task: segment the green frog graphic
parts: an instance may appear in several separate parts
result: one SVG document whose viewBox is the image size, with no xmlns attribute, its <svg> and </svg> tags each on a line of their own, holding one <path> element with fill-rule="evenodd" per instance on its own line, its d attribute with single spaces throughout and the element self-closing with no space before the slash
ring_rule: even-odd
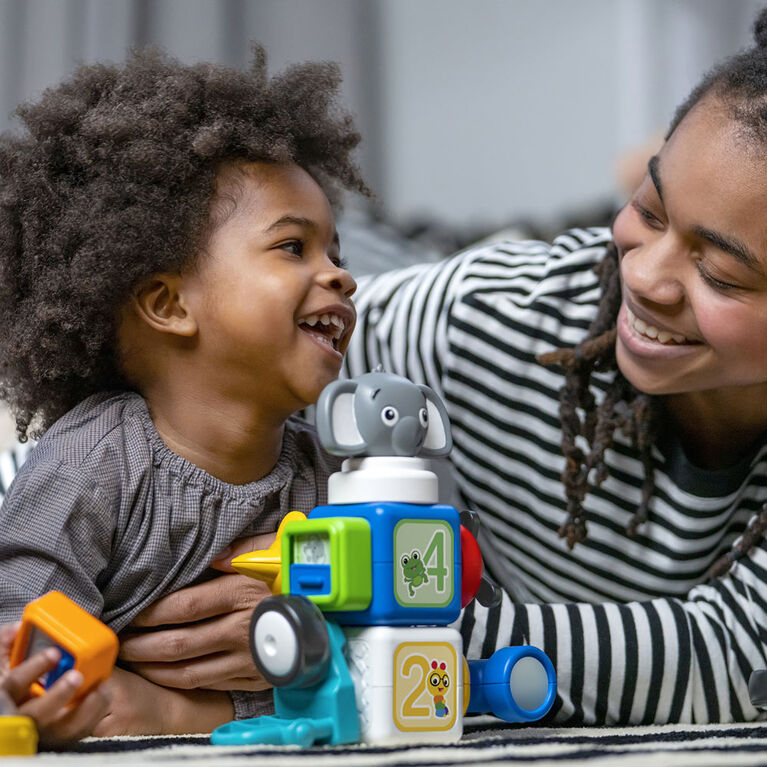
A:
<svg viewBox="0 0 767 767">
<path fill-rule="evenodd" d="M 415 596 L 415 589 L 423 584 L 428 583 L 428 575 L 420 553 L 416 548 L 408 555 L 406 554 L 401 557 L 401 563 L 404 580 L 408 588 L 408 592 L 411 597 Z"/>
</svg>

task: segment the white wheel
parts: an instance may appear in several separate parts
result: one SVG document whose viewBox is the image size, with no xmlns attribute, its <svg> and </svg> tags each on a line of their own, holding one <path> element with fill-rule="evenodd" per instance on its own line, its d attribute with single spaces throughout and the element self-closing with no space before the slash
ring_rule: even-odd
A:
<svg viewBox="0 0 767 767">
<path fill-rule="evenodd" d="M 281 595 L 265 599 L 254 610 L 250 626 L 250 644 L 251 654 L 256 666 L 266 681 L 276 687 L 309 687 L 324 679 L 330 664 L 330 641 L 324 617 L 318 607 L 305 597 L 296 595 Z"/>
<path fill-rule="evenodd" d="M 260 616 L 254 626 L 253 637 L 254 643 L 260 664 L 272 674 L 281 677 L 285 676 L 297 662 L 298 654 L 298 642 L 292 626 L 285 617 L 276 611 L 269 611 Z"/>
</svg>

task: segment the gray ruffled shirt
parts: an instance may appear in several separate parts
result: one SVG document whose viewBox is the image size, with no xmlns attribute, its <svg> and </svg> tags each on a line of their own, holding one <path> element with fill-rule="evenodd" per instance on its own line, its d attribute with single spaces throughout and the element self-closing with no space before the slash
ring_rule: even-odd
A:
<svg viewBox="0 0 767 767">
<path fill-rule="evenodd" d="M 326 454 L 319 445 L 313 427 L 295 417 L 286 424 L 280 457 L 270 474 L 251 484 L 233 485 L 217 479 L 170 450 L 157 433 L 143 398 L 132 392 L 96 394 L 78 405 L 49 428 L 11 485 L 0 510 L 0 622 L 17 621 L 26 603 L 53 589 L 60 590 L 119 633 L 143 609 L 165 595 L 210 577 L 209 560 L 239 537 L 274 531 L 286 513 L 294 509 L 308 513 L 315 505 L 327 503 L 327 478 L 340 468 L 340 460 Z M 271 709 L 271 694 L 232 691 L 237 719 L 264 713 Z"/>
</svg>

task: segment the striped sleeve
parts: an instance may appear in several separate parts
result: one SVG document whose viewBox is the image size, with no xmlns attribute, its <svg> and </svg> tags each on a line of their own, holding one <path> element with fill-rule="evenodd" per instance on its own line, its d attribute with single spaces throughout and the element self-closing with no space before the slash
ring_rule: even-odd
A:
<svg viewBox="0 0 767 767">
<path fill-rule="evenodd" d="M 454 448 L 451 457 L 463 503 L 479 511 L 489 540 L 486 563 L 508 592 L 500 607 L 489 611 L 473 602 L 464 612 L 460 625 L 468 657 L 486 657 L 502 646 L 525 643 L 542 647 L 557 667 L 560 693 L 552 716 L 559 723 L 607 724 L 742 721 L 764 717 L 750 703 L 747 686 L 751 669 L 767 668 L 767 550 L 764 543 L 719 580 L 703 583 L 708 566 L 732 543 L 764 501 L 764 450 L 759 453 L 739 486 L 723 492 L 682 488 L 661 455 L 656 470 L 656 496 L 649 523 L 631 540 L 624 531 L 640 497 L 644 471 L 632 446 L 617 437 L 608 459 L 611 477 L 588 497 L 589 539 L 568 553 L 556 534 L 565 513 L 558 408 L 561 374 L 535 363 L 537 353 L 580 341 L 593 318 L 600 298 L 593 268 L 610 236 L 603 230 L 574 230 L 553 243 L 495 243 L 473 249 L 442 263 L 411 267 L 361 281 L 358 299 L 359 321 L 346 363 L 346 375 L 358 375 L 381 363 L 389 370 L 428 384 L 445 398 L 453 427 Z"/>
<path fill-rule="evenodd" d="M 557 263 L 550 258 L 550 244 L 531 241 L 517 243 L 493 243 L 467 251 L 441 262 L 421 264 L 360 279 L 355 301 L 358 315 L 357 324 L 345 358 L 343 375 L 353 377 L 369 371 L 381 364 L 386 370 L 427 384 L 444 398 L 443 386 L 449 355 L 448 330 L 459 322 L 451 313 L 455 305 L 474 296 L 498 293 L 524 295 Z M 532 264 L 535 277 L 532 282 L 527 272 Z"/>
<path fill-rule="evenodd" d="M 450 280 L 459 264 L 446 268 L 444 263 L 434 264 L 423 264 L 359 280 L 358 296 L 355 300 L 358 316 L 357 325 L 346 353 L 344 374 L 350 378 L 372 370 L 379 364 L 386 370 L 427 384 L 442 395 L 441 381 L 446 355 L 446 320 L 448 309 Z"/>
<path fill-rule="evenodd" d="M 461 626 L 467 657 L 486 657 L 500 647 L 516 644 L 532 644 L 545 650 L 556 667 L 559 694 L 551 717 L 561 724 L 641 724 L 733 722 L 766 718 L 749 703 L 748 679 L 752 669 L 767 668 L 767 547 L 763 544 L 734 566 L 729 575 L 692 589 L 686 600 L 662 598 L 642 602 L 585 604 L 514 604 L 505 596 L 500 607 L 489 610 L 473 602 L 462 616 Z"/>
</svg>

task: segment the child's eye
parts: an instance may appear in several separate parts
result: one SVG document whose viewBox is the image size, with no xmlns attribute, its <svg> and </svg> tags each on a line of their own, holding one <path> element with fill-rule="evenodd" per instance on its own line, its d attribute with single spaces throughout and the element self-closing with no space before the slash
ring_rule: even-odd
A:
<svg viewBox="0 0 767 767">
<path fill-rule="evenodd" d="M 344 270 L 348 269 L 348 263 L 346 259 L 339 255 L 331 257 L 331 261 L 336 267 Z"/>
<path fill-rule="evenodd" d="M 279 249 L 285 250 L 293 254 L 298 256 L 302 256 L 304 251 L 304 245 L 302 241 L 298 240 L 289 240 L 278 245 Z"/>
</svg>

